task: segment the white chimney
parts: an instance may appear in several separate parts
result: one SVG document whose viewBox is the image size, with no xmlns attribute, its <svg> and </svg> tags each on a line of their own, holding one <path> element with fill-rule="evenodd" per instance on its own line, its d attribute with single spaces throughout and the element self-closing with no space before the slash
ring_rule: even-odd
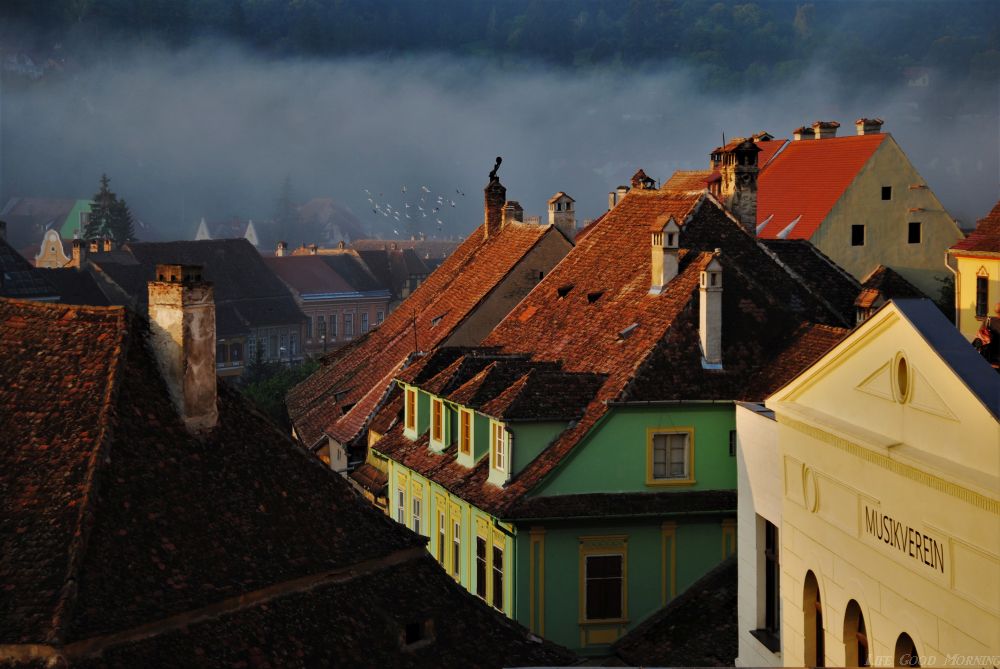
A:
<svg viewBox="0 0 1000 669">
<path fill-rule="evenodd" d="M 575 200 L 564 192 L 560 191 L 554 195 L 548 201 L 548 222 L 563 232 L 569 239 L 573 239 L 575 235 L 576 226 L 574 206 Z"/>
<path fill-rule="evenodd" d="M 651 283 L 650 294 L 660 294 L 664 288 L 678 273 L 678 257 L 680 228 L 672 216 L 668 217 L 664 216 L 657 219 L 651 230 L 652 243 L 651 248 Z"/>
<path fill-rule="evenodd" d="M 171 398 L 186 426 L 191 432 L 213 428 L 218 423 L 216 372 L 216 334 L 214 292 L 213 285 L 203 280 L 201 266 L 160 264 L 156 268 L 156 279 L 148 283 L 149 303 L 148 309 L 151 331 L 151 343 Z"/>
<path fill-rule="evenodd" d="M 793 141 L 799 141 L 805 139 L 815 139 L 815 134 L 812 128 L 807 126 L 801 126 L 793 131 Z"/>
<path fill-rule="evenodd" d="M 703 355 L 703 366 L 707 368 L 721 368 L 722 358 L 721 336 L 722 332 L 722 266 L 720 260 L 720 250 L 716 249 L 714 257 L 707 266 L 700 274 L 699 307 L 700 311 L 699 326 L 700 342 Z"/>
<path fill-rule="evenodd" d="M 284 257 L 287 253 L 287 242 L 283 241 L 278 241 L 277 244 L 275 254 L 276 257 Z"/>
<path fill-rule="evenodd" d="M 881 129 L 884 122 L 882 119 L 878 118 L 871 119 L 865 118 L 861 118 L 855 121 L 857 135 L 862 135 L 877 134 L 881 133 Z"/>
<path fill-rule="evenodd" d="M 836 137 L 837 128 L 841 125 L 837 122 L 833 121 L 817 121 L 812 124 L 815 139 L 824 139 Z"/>
</svg>

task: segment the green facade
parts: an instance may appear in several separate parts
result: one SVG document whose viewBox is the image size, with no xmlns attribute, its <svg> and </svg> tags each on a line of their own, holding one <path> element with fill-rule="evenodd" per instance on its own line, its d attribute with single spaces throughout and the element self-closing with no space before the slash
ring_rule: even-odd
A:
<svg viewBox="0 0 1000 669">
<path fill-rule="evenodd" d="M 77 200 L 59 229 L 60 236 L 64 239 L 83 238 L 83 230 L 82 226 L 81 215 L 90 211 L 91 200 Z"/>
<path fill-rule="evenodd" d="M 548 518 L 522 522 L 496 518 L 448 492 L 445 488 L 388 459 L 388 514 L 397 519 L 399 492 L 404 492 L 402 521 L 414 529 L 413 499 L 420 498 L 420 533 L 429 537 L 428 549 L 463 586 L 535 632 L 582 654 L 606 654 L 609 644 L 652 614 L 735 550 L 735 512 L 658 514 L 640 517 Z M 735 459 L 730 453 L 730 433 L 736 428 L 732 403 L 683 403 L 658 406 L 612 407 L 606 415 L 531 495 L 535 497 L 593 493 L 669 493 L 693 490 L 735 490 L 737 477 Z M 651 433 L 689 434 L 691 477 L 683 482 L 649 483 Z M 587 620 L 585 565 L 608 559 L 621 566 L 621 577 L 610 581 L 622 597 L 620 615 L 613 619 Z M 567 425 L 551 423 L 507 423 L 512 438 L 510 464 L 514 476 L 540 454 Z M 478 458 L 490 457 L 490 417 L 473 412 L 474 451 Z M 417 437 L 430 427 L 430 397 L 418 389 Z M 452 440 L 458 439 L 459 407 L 446 403 L 446 431 Z M 484 566 L 488 582 L 481 588 L 477 567 L 477 537 L 482 539 L 488 549 Z M 458 566 L 454 566 L 454 522 L 459 522 Z M 495 597 L 494 584 L 503 584 L 503 601 Z M 502 578 L 495 578 L 494 565 L 503 561 Z"/>
</svg>

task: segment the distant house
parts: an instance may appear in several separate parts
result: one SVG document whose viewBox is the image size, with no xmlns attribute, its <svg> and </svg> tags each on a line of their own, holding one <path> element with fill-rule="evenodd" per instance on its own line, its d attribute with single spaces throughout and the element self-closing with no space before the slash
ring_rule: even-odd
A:
<svg viewBox="0 0 1000 669">
<path fill-rule="evenodd" d="M 306 317 L 304 340 L 304 352 L 311 355 L 319 355 L 344 345 L 365 334 L 382 323 L 389 311 L 390 293 L 373 275 L 357 253 L 346 249 L 336 254 L 288 255 L 280 242 L 275 256 L 263 258 L 265 263 L 292 291 Z"/>
<path fill-rule="evenodd" d="M 477 347 L 433 347 L 394 375 L 398 389 L 371 423 L 369 460 L 351 478 L 394 519 L 429 538 L 429 550 L 465 588 L 537 633 L 587 655 L 599 655 L 736 550 L 735 401 L 751 397 L 763 398 L 842 338 L 854 321 L 853 297 L 834 301 L 814 292 L 708 193 L 660 189 L 640 171 L 616 206 L 578 235 L 576 245 Z"/>
<path fill-rule="evenodd" d="M 204 268 L 204 276 L 215 285 L 217 341 L 216 366 L 220 376 L 241 376 L 247 365 L 256 360 L 294 365 L 304 360 L 303 339 L 306 319 L 290 291 L 266 264 L 247 239 L 223 239 L 221 240 L 128 243 L 119 251 L 85 250 L 81 261 L 98 279 L 105 291 L 116 293 L 115 303 L 126 304 L 142 312 L 148 308 L 146 284 L 155 277 L 157 264 L 198 264 Z"/>
<path fill-rule="evenodd" d="M 1000 652 L 1000 378 L 928 299 L 892 299 L 763 402 L 740 403 L 736 412 L 739 492 L 738 666 L 930 666 L 950 657 L 982 658 L 981 665 Z"/>
<path fill-rule="evenodd" d="M 56 229 L 45 230 L 41 244 L 37 247 L 37 253 L 31 253 L 32 248 L 28 247 L 28 254 L 34 261 L 35 267 L 49 269 L 69 267 L 71 263 L 71 245 L 66 239 L 62 238 Z"/>
<path fill-rule="evenodd" d="M 222 222 L 216 223 L 210 227 L 202 217 L 195 235 L 194 240 L 199 241 L 217 239 L 238 239 L 243 238 L 250 242 L 254 247 L 260 247 L 260 241 L 253 220 L 243 221 L 237 217 Z"/>
<path fill-rule="evenodd" d="M 358 341 L 329 355 L 321 369 L 290 392 L 286 401 L 296 436 L 307 446 L 331 461 L 341 458 L 328 454 L 339 449 L 356 463 L 365 457 L 368 424 L 386 401 L 395 376 L 414 354 L 442 345 L 477 345 L 569 250 L 572 244 L 556 227 L 532 225 L 504 215 L 506 190 L 497 178 L 492 178 L 485 190 L 485 221 L 379 326 Z"/>
<path fill-rule="evenodd" d="M 394 308 L 411 294 L 429 275 L 431 271 L 413 248 L 400 249 L 394 241 L 387 248 L 380 250 L 360 250 L 356 252 L 384 286 L 389 288 L 391 296 L 390 309 Z"/>
<path fill-rule="evenodd" d="M 979 330 L 986 330 L 990 340 L 984 348 L 991 360 L 1000 364 L 1000 201 L 989 214 L 979 221 L 976 230 L 966 238 L 954 244 L 948 251 L 948 266 L 955 275 L 955 320 L 961 333 L 970 341 L 982 338 Z"/>
<path fill-rule="evenodd" d="M 83 199 L 14 197 L 9 199 L 0 212 L 0 220 L 5 220 L 8 224 L 9 241 L 17 248 L 23 248 L 38 242 L 48 230 L 55 230 L 63 240 L 69 240 L 82 236 L 90 213 L 90 200 Z"/>
<path fill-rule="evenodd" d="M 421 238 L 408 240 L 402 239 L 358 239 L 351 242 L 350 247 L 360 252 L 372 251 L 401 250 L 399 251 L 412 250 L 426 267 L 431 272 L 443 263 L 445 259 L 459 247 L 461 240 L 432 239 Z M 539 221 L 531 221 L 525 220 L 521 222 L 529 224 L 539 224 Z"/>
<path fill-rule="evenodd" d="M 857 119 L 855 136 L 836 137 L 839 122 L 819 122 L 794 130 L 793 140 L 769 139 L 767 134 L 735 140 L 712 151 L 711 170 L 678 172 L 664 187 L 707 188 L 763 239 L 806 239 L 860 281 L 881 265 L 891 268 L 927 295 L 936 297 L 946 273 L 941 262 L 942 253 L 963 236 L 960 230 L 890 134 L 883 132 L 881 119 Z"/>
<path fill-rule="evenodd" d="M 0 297 L 5 297 L 46 301 L 57 301 L 59 297 L 58 293 L 51 283 L 47 281 L 45 272 L 34 267 L 16 250 L 6 240 L 6 223 L 0 220 Z"/>
<path fill-rule="evenodd" d="M 0 575 L 0 665 L 7 667 L 129 668 L 330 667 L 484 667 L 570 665 L 578 660 L 565 649 L 543 640 L 470 597 L 426 555 L 424 538 L 397 526 L 359 500 L 346 483 L 268 421 L 234 389 L 216 381 L 213 289 L 197 266 L 159 265 L 147 289 L 151 320 L 120 307 L 66 306 L 0 299 Z"/>
</svg>

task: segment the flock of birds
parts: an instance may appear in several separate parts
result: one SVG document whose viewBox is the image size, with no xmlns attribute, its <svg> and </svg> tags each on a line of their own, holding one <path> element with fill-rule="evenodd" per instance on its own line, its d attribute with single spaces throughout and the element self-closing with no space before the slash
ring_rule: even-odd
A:
<svg viewBox="0 0 1000 669">
<path fill-rule="evenodd" d="M 393 228 L 393 235 L 402 236 L 399 228 L 405 226 L 407 234 L 413 234 L 421 227 L 425 219 L 433 219 L 439 234 L 443 231 L 444 223 L 442 217 L 447 217 L 442 211 L 446 212 L 448 207 L 454 208 L 458 205 L 453 197 L 462 198 L 466 194 L 456 187 L 454 196 L 434 193 L 425 185 L 420 185 L 418 198 L 408 195 L 408 186 L 402 185 L 400 191 L 401 206 L 391 204 L 382 191 L 376 195 L 367 188 L 363 188 L 374 216 L 382 216 L 400 224 Z"/>
</svg>

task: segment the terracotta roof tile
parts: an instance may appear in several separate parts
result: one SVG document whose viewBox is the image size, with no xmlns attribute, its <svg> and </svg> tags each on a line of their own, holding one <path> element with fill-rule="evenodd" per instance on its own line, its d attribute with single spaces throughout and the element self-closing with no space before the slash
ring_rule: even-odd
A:
<svg viewBox="0 0 1000 669">
<path fill-rule="evenodd" d="M 661 190 L 696 191 L 703 191 L 707 189 L 708 180 L 713 174 L 713 170 L 697 170 L 693 171 L 677 171 L 661 186 Z"/>
<path fill-rule="evenodd" d="M 922 298 L 926 297 L 923 293 L 898 273 L 890 268 L 880 264 L 865 278 L 854 304 L 860 308 L 870 308 L 880 301 L 884 302 L 894 298 Z"/>
<path fill-rule="evenodd" d="M 962 252 L 973 253 L 979 252 L 1000 253 L 1000 200 L 988 215 L 978 221 L 976 230 L 967 237 L 952 246 L 950 250 L 960 256 Z"/>
<path fill-rule="evenodd" d="M 339 350 L 327 358 L 320 370 L 290 392 L 287 398 L 289 413 L 298 436 L 307 444 L 314 443 L 327 433 L 342 443 L 349 443 L 361 432 L 389 382 L 399 371 L 408 357 L 415 351 L 432 349 L 447 339 L 472 311 L 528 252 L 552 229 L 547 226 L 513 223 L 503 227 L 500 233 L 485 240 L 481 227 L 471 234 L 420 286 L 402 305 L 390 314 L 382 324 L 352 345 Z"/>
<path fill-rule="evenodd" d="M 759 174 L 757 200 L 757 224 L 770 220 L 758 235 L 763 238 L 774 238 L 798 217 L 798 222 L 788 235 L 788 239 L 810 239 L 834 205 L 888 135 L 876 134 L 789 142 Z"/>
</svg>

